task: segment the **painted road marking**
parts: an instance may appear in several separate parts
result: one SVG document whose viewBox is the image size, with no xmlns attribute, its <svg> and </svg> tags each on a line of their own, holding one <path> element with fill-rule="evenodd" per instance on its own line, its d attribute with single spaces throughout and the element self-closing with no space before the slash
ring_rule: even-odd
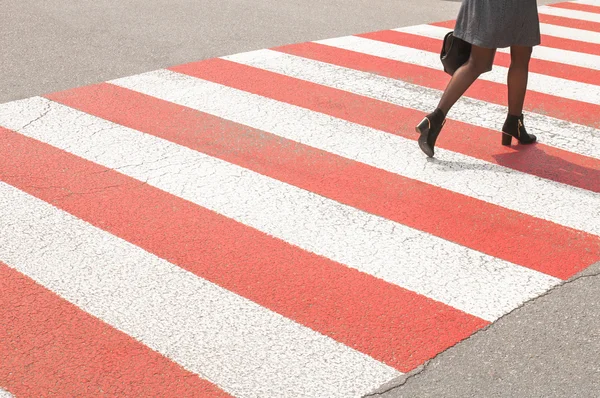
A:
<svg viewBox="0 0 600 398">
<path fill-rule="evenodd" d="M 540 6 L 538 11 L 542 14 L 550 15 L 575 19 L 593 22 L 600 23 L 600 14 L 598 13 L 581 11 L 568 9 L 549 6 Z"/>
<path fill-rule="evenodd" d="M 584 42 L 587 43 L 600 44 L 600 35 L 596 32 L 585 30 L 554 25 L 542 23 L 540 25 L 541 33 L 544 35 L 570 39 L 576 41 Z"/>
<path fill-rule="evenodd" d="M 600 6 L 600 1 L 598 0 L 576 0 L 568 3 L 576 4 L 587 5 L 596 6 Z M 564 4 L 563 2 L 562 4 Z"/>
<path fill-rule="evenodd" d="M 534 47 L 532 55 L 533 59 L 539 59 L 564 64 L 597 70 L 600 70 L 600 52 L 592 43 L 586 43 L 581 47 L 590 49 L 594 52 L 591 54 L 580 52 L 572 51 L 568 49 L 548 47 L 543 45 Z M 430 25 L 418 25 L 412 27 L 393 29 L 396 31 L 408 33 L 442 40 L 447 33 L 448 29 L 440 26 Z M 570 91 L 579 91 L 586 88 L 589 90 L 592 87 L 578 87 L 578 83 L 568 80 L 563 81 L 562 79 L 550 78 L 543 74 L 538 77 L 536 73 L 532 75 L 542 81 L 549 80 L 555 85 L 564 86 L 560 95 L 564 96 Z M 510 48 L 498 49 L 498 52 L 505 53 L 510 53 Z M 535 83 L 530 87 L 535 91 L 539 91 L 537 83 Z M 504 75 L 508 72 L 503 68 L 496 68 Z M 439 69 L 439 62 L 431 66 Z M 505 76 L 503 76 L 502 83 L 506 82 Z M 567 89 L 570 85 L 575 87 Z"/>
<path fill-rule="evenodd" d="M 0 317 L 15 319 L 0 341 L 29 336 L 11 344 L 10 362 L 0 360 L 0 384 L 15 394 L 81 395 L 100 388 L 118 395 L 271 396 L 360 396 L 413 368 L 527 301 L 600 260 L 600 125 L 597 117 L 600 101 L 598 2 L 582 1 L 540 9 L 544 46 L 535 49 L 526 116 L 529 130 L 540 137 L 536 146 L 501 148 L 498 133 L 505 115 L 504 97 L 509 54 L 499 52 L 496 71 L 477 82 L 451 113 L 433 161 L 426 161 L 415 145 L 414 125 L 434 107 L 448 79 L 434 56 L 451 21 L 280 47 L 187 64 L 90 86 L 0 105 L 0 292 Z M 34 350 L 49 340 L 55 341 L 56 350 Z M 60 373 L 50 371 L 64 363 L 73 364 Z"/>
<path fill-rule="evenodd" d="M 93 315 L 128 334 L 189 370 L 205 377 L 236 396 L 267 396 L 276 391 L 285 396 L 291 396 L 302 390 L 303 395 L 341 397 L 363 395 L 400 373 L 364 355 L 196 276 L 127 242 L 92 226 L 46 203 L 4 183 L 0 183 L 0 217 L 3 227 L 0 260 Z"/>
<path fill-rule="evenodd" d="M 328 63 L 269 50 L 260 50 L 224 58 L 228 60 L 323 85 L 412 109 L 422 111 L 435 107 L 441 94 L 439 90 L 431 89 L 362 71 L 352 68 L 342 67 Z M 596 144 L 600 144 L 600 130 L 573 123 L 561 123 L 555 118 L 529 113 L 528 120 L 532 120 L 531 132 L 541 136 L 540 140 L 545 144 L 571 151 L 576 147 L 582 154 L 600 159 L 600 149 Z M 505 107 L 467 97 L 460 100 L 449 116 L 454 120 L 497 131 L 502 128 L 503 118 L 506 112 Z M 370 45 L 369 40 L 357 37 L 353 37 L 346 40 L 326 43 L 335 47 L 341 47 L 355 51 L 364 45 Z M 475 117 L 472 112 L 475 107 L 479 115 L 485 111 L 485 117 Z M 553 135 L 543 134 L 552 130 Z M 372 47 L 379 48 L 379 42 Z M 395 49 L 389 48 L 389 55 Z"/>
<path fill-rule="evenodd" d="M 528 68 L 532 72 L 544 75 L 595 85 L 600 85 L 597 70 L 580 67 L 568 64 L 568 61 L 557 63 L 540 59 L 533 57 Z M 597 45 L 578 41 L 554 37 L 542 36 L 543 44 L 549 46 L 553 45 L 559 48 L 565 48 L 586 54 L 599 55 Z M 511 60 L 510 55 L 505 52 L 500 51 L 496 54 L 495 65 L 506 67 L 510 66 Z M 418 46 L 422 47 L 426 44 L 428 52 L 438 48 L 441 44 L 440 39 L 430 39 L 420 39 Z M 454 21 L 444 21 L 446 22 L 435 23 L 431 25 L 450 29 L 454 27 Z M 435 42 L 435 46 L 431 45 Z"/>
<path fill-rule="evenodd" d="M 461 337 L 466 337 L 488 323 L 448 306 L 296 247 L 158 189 L 40 142 L 7 130 L 1 137 L 8 145 L 2 153 L 6 182 L 75 216 L 175 264 L 195 274 L 356 349 L 400 370 L 410 370 L 440 350 L 448 347 Z M 580 255 L 578 236 L 534 221 L 528 223 L 546 242 L 549 255 L 574 265 L 571 257 Z M 193 118 L 197 128 L 189 133 L 188 142 L 194 149 L 203 150 L 218 149 L 219 140 L 208 140 L 203 146 L 194 145 L 203 125 L 239 127 L 231 133 L 238 142 L 248 128 L 205 118 Z M 364 179 L 357 175 L 353 186 L 344 183 L 343 171 L 349 166 L 340 161 L 342 181 L 331 181 L 366 194 L 361 203 L 367 210 L 381 190 L 369 194 L 369 188 L 377 188 L 383 184 L 362 185 Z M 249 143 L 250 148 L 269 148 L 269 142 L 262 142 L 265 133 L 256 131 Z M 308 176 L 304 173 L 298 173 L 297 177 L 313 183 L 322 181 L 321 175 Z M 565 241 L 573 243 L 567 250 L 557 250 L 552 246 Z M 323 157 L 321 152 L 309 157 L 303 150 L 309 164 Z M 284 157 L 287 153 L 280 151 L 267 151 L 266 156 Z M 377 177 L 369 167 L 363 167 L 363 176 Z M 44 189 L 61 180 L 61 190 Z M 558 277 L 566 270 L 541 269 L 548 273 L 557 272 Z M 320 163 L 336 174 L 336 165 Z M 515 223 L 526 223 L 530 220 L 516 216 Z M 170 131 L 178 134 L 185 121 Z M 243 153 L 227 159 L 240 160 L 247 154 Z M 510 226 L 502 222 L 503 229 L 510 234 Z M 85 195 L 71 195 L 64 192 L 85 192 Z M 165 124 L 153 124 L 159 132 Z M 396 200 L 396 206 L 401 207 L 406 201 Z M 289 149 L 289 143 L 282 142 L 282 149 Z M 254 151 L 252 160 L 262 157 Z M 361 166 L 355 164 L 354 171 L 359 173 Z M 182 114 L 174 108 L 170 115 Z M 587 263 L 579 260 L 579 267 L 583 268 Z M 390 199 L 396 194 L 393 186 Z M 401 331 L 393 325 L 402 324 Z M 65 167 L 71 172 L 65 176 Z"/>
<path fill-rule="evenodd" d="M 600 0 L 576 0 L 571 3 L 579 4 L 583 4 L 595 6 L 600 6 Z"/>
<path fill-rule="evenodd" d="M 213 83 L 165 71 L 152 72 L 123 79 L 113 83 L 211 114 L 275 134 L 346 157 L 371 164 L 392 172 L 517 211 L 600 236 L 600 225 L 592 216 L 598 216 L 600 211 L 600 195 L 550 180 L 543 179 L 457 153 L 441 150 L 448 161 L 470 166 L 461 169 L 461 177 L 457 178 L 454 167 L 438 167 L 433 164 L 424 168 L 412 141 L 301 108 Z M 13 109 L 12 118 L 23 115 L 27 107 Z M 494 178 L 485 185 L 473 186 L 472 181 L 488 180 L 491 174 Z M 344 80 L 349 84 L 360 86 L 360 81 Z M 563 198 L 565 202 L 555 202 L 557 197 Z M 20 123 L 26 122 L 27 118 L 23 118 Z M 391 96 L 400 91 L 392 91 Z"/>
<path fill-rule="evenodd" d="M 539 19 L 541 23 L 561 26 L 591 31 L 594 32 L 600 32 L 600 23 L 594 21 L 590 21 L 583 19 L 575 19 L 567 17 L 560 15 L 551 15 L 554 14 L 561 14 L 561 9 L 557 8 L 548 12 L 540 13 L 539 15 Z"/>
<path fill-rule="evenodd" d="M 568 3 L 556 3 L 551 5 L 554 7 L 568 9 L 573 10 L 584 11 L 594 13 L 600 13 L 600 6 L 598 5 L 593 5 L 585 4 L 577 2 L 572 2 Z"/>
<path fill-rule="evenodd" d="M 110 84 L 98 84 L 48 96 L 53 100 L 87 113 L 185 146 L 368 212 L 401 223 L 500 258 L 561 278 L 583 268 L 599 254 L 585 250 L 599 239 L 590 234 L 585 240 L 581 233 L 532 217 L 392 173 L 377 167 L 345 158 L 269 133 L 188 108 Z M 346 93 L 351 99 L 345 102 L 333 100 L 340 92 L 323 86 L 311 85 L 305 88 L 299 82 L 289 83 L 290 78 L 224 61 L 208 64 L 227 76 L 236 76 L 237 82 L 250 81 L 253 88 L 260 87 L 260 94 L 290 100 L 292 96 L 298 102 L 334 116 L 338 113 L 351 115 L 355 123 L 380 127 L 384 131 L 394 133 L 397 128 L 396 119 L 417 117 L 404 115 L 402 108 Z M 536 232 L 528 239 L 539 249 L 534 256 L 516 251 L 510 242 L 514 233 L 525 227 Z M 559 165 L 535 159 L 538 166 L 556 173 Z M 327 106 L 322 105 L 322 97 L 331 98 Z M 4 158 L 24 156 L 7 152 Z M 442 227 L 438 221 L 441 217 L 447 220 Z M 419 217 L 425 210 L 431 218 Z M 290 87 L 290 90 L 278 91 L 278 87 Z M 504 162 L 512 167 L 519 166 L 514 162 Z M 449 205 L 440 204 L 442 196 Z M 411 194 L 398 196 L 403 191 Z M 228 142 L 237 142 L 233 148 Z M 574 267 L 564 268 L 565 263 Z M 195 65 L 195 73 L 200 69 Z M 565 173 L 561 179 L 567 180 Z M 233 83 L 229 80 L 221 83 Z"/>
<path fill-rule="evenodd" d="M 1 388 L 0 389 L 0 398 L 14 398 L 12 394 L 11 394 L 7 391 Z"/>
<path fill-rule="evenodd" d="M 452 243 L 339 203 L 238 166 L 120 126 L 36 97 L 36 105 L 26 100 L 10 103 L 19 106 L 8 116 L 0 109 L 0 124 L 8 117 L 16 124 L 25 124 L 27 119 L 17 119 L 38 106 L 38 115 L 46 114 L 43 118 L 23 129 L 14 130 L 120 172 L 307 250 L 447 304 L 489 321 L 493 321 L 511 309 L 557 284 L 559 280 L 482 254 Z M 246 103 L 249 109 L 259 109 L 260 105 L 238 100 L 230 101 L 225 93 L 200 92 L 192 90 L 192 83 L 179 79 L 192 98 L 212 99 L 211 104 L 223 97 L 226 109 L 235 109 L 239 115 L 245 112 L 237 105 Z M 314 118 L 319 116 L 291 114 L 282 109 L 273 108 L 280 117 L 270 122 L 273 126 L 285 126 L 285 121 Z M 314 135 L 323 136 L 318 126 L 326 126 L 331 135 L 336 123 L 334 119 L 314 122 L 297 131 L 314 131 Z M 381 153 L 385 145 L 372 136 L 375 147 L 367 153 Z M 160 88 L 169 93 L 175 88 L 162 83 Z M 160 75 L 174 76 L 173 72 L 161 71 Z M 400 151 L 410 152 L 400 146 L 391 147 Z M 413 242 L 412 248 L 406 248 L 405 241 Z M 419 255 L 423 252 L 429 252 L 427 258 Z M 269 120 L 263 112 L 262 120 Z M 446 272 L 438 272 L 441 266 Z M 357 132 L 367 138 L 368 134 Z"/>
<path fill-rule="evenodd" d="M 0 341 L 12 343 L 1 345 L 0 380 L 9 385 L 16 396 L 26 396 L 39 397 L 52 395 L 71 396 L 96 396 L 100 390 L 113 396 L 143 397 L 150 396 L 191 396 L 230 397 L 211 383 L 184 369 L 167 358 L 121 331 L 114 328 L 83 311 L 14 269 L 0 262 L 0 318 L 13 320 L 0 329 Z"/>
</svg>

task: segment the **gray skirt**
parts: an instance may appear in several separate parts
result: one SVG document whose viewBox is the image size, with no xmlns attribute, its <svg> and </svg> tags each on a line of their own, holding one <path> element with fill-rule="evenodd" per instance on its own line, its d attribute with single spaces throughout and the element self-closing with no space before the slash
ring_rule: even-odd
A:
<svg viewBox="0 0 600 398">
<path fill-rule="evenodd" d="M 463 0 L 455 26 L 454 35 L 474 45 L 489 48 L 502 48 L 514 45 L 532 47 L 540 44 L 540 27 L 536 0 Z"/>
</svg>

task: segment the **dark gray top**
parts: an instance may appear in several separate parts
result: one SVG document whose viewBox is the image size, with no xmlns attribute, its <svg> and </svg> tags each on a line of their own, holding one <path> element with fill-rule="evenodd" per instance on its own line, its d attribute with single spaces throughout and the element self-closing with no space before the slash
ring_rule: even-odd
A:
<svg viewBox="0 0 600 398">
<path fill-rule="evenodd" d="M 454 35 L 470 43 L 481 47 L 492 48 L 502 48 L 514 45 L 533 47 L 540 44 L 540 32 L 539 19 L 536 0 L 463 0 L 457 19 Z"/>
</svg>

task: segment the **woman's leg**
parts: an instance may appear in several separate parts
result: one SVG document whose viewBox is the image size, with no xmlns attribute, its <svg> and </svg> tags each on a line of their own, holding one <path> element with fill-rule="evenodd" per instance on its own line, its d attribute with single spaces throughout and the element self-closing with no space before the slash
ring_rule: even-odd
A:
<svg viewBox="0 0 600 398">
<path fill-rule="evenodd" d="M 477 46 L 473 46 L 469 60 L 455 72 L 446 89 L 435 111 L 431 113 L 416 127 L 416 131 L 421 134 L 418 141 L 420 147 L 425 154 L 430 157 L 434 157 L 434 149 L 437 138 L 444 124 L 446 116 L 450 109 L 481 74 L 491 70 L 492 68 L 496 50 Z"/>
<path fill-rule="evenodd" d="M 532 51 L 532 47 L 515 46 L 511 46 L 511 64 L 509 69 L 507 82 L 508 86 L 508 99 L 509 115 L 521 116 L 523 110 L 523 106 L 527 88 L 529 64 Z"/>
<path fill-rule="evenodd" d="M 515 46 L 511 46 L 511 64 L 509 69 L 507 82 L 508 88 L 508 115 L 502 130 L 506 134 L 503 134 L 502 141 L 502 145 L 510 145 L 513 137 L 523 144 L 530 144 L 536 142 L 536 135 L 528 134 L 524 126 L 523 119 L 523 111 L 524 101 L 527 89 L 529 64 L 533 47 Z"/>
<path fill-rule="evenodd" d="M 438 107 L 446 115 L 452 107 L 480 75 L 491 70 L 492 68 L 496 50 L 480 47 L 473 45 L 470 58 L 468 61 L 455 72 L 446 89 L 439 103 Z"/>
</svg>

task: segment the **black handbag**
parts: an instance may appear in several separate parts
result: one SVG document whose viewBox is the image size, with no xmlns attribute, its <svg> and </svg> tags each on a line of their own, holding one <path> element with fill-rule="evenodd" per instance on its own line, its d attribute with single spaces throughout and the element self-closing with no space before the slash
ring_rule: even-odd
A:
<svg viewBox="0 0 600 398">
<path fill-rule="evenodd" d="M 472 49 L 472 45 L 463 40 L 458 38 L 453 35 L 453 30 L 444 37 L 442 49 L 441 48 L 440 58 L 445 72 L 452 76 L 458 68 L 468 61 Z"/>
</svg>

